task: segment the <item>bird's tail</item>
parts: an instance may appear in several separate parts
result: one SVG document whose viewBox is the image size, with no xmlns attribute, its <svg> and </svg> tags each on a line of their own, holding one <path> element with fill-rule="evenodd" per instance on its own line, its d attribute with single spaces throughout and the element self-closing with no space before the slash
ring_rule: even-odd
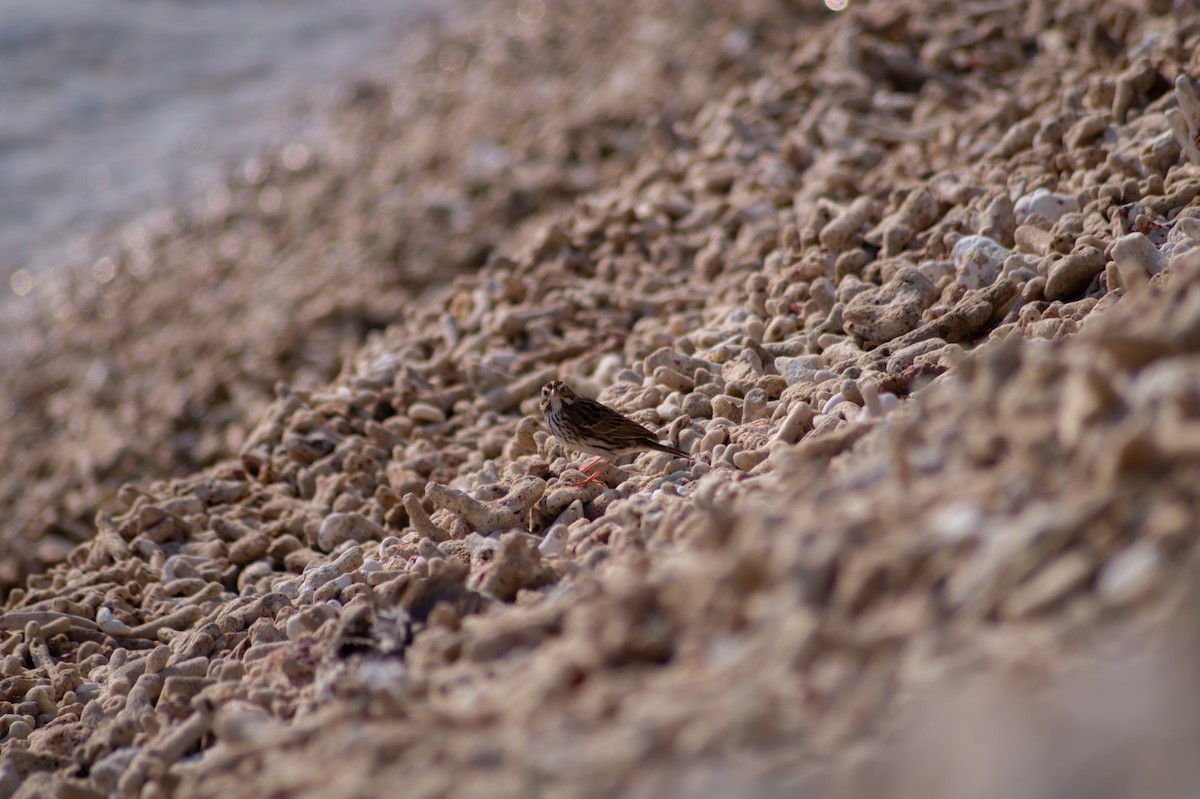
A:
<svg viewBox="0 0 1200 799">
<path fill-rule="evenodd" d="M 648 442 L 650 447 L 655 450 L 681 457 L 687 458 L 691 461 L 691 455 L 688 453 L 676 448 L 656 442 Z"/>
</svg>

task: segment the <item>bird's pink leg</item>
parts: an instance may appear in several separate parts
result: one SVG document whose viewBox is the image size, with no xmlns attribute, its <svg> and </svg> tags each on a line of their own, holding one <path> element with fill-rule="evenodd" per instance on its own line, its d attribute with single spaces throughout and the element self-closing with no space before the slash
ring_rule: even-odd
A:
<svg viewBox="0 0 1200 799">
<path fill-rule="evenodd" d="M 587 472 L 590 468 L 600 461 L 607 461 L 608 459 L 603 456 L 598 456 L 596 458 L 579 471 L 586 475 L 586 480 L 563 484 L 567 487 L 581 487 L 593 483 L 603 485 L 605 484 L 597 477 L 607 467 L 607 463 L 601 468 L 590 474 Z"/>
<path fill-rule="evenodd" d="M 580 470 L 582 473 L 587 474 L 589 469 L 597 463 L 603 460 L 606 460 L 605 456 L 597 456 Z"/>
</svg>

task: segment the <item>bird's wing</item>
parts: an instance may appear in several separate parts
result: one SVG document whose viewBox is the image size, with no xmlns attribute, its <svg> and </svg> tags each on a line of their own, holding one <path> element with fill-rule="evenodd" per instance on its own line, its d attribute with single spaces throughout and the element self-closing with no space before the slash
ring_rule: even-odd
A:
<svg viewBox="0 0 1200 799">
<path fill-rule="evenodd" d="M 656 435 L 638 423 L 599 403 L 589 402 L 581 409 L 585 412 L 580 414 L 589 433 L 598 438 L 624 442 L 657 442 Z"/>
</svg>

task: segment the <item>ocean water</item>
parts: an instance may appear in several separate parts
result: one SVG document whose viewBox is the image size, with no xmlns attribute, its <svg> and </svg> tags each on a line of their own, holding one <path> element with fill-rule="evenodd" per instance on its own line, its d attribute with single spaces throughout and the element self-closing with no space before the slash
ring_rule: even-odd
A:
<svg viewBox="0 0 1200 799">
<path fill-rule="evenodd" d="M 270 145 L 319 137 L 321 112 L 338 84 L 384 70 L 400 39 L 420 21 L 440 13 L 446 4 L 429 0 L 0 0 L 0 297 L 12 294 L 12 274 L 24 269 L 16 293 L 57 265 L 85 261 L 92 232 L 159 207 L 185 203 L 222 179 L 236 163 Z"/>
</svg>

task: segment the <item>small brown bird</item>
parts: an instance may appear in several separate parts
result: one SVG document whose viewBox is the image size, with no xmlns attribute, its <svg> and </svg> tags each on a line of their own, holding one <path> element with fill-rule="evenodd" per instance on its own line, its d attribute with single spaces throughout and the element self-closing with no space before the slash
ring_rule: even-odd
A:
<svg viewBox="0 0 1200 799">
<path fill-rule="evenodd" d="M 589 470 L 600 461 L 611 462 L 624 455 L 649 450 L 654 450 L 690 459 L 686 452 L 659 442 L 656 435 L 648 429 L 601 403 L 578 395 L 562 381 L 554 380 L 542 387 L 541 408 L 551 432 L 566 446 L 597 456 L 581 470 L 588 478 L 579 485 L 597 481 L 597 476 L 609 463 L 589 475 Z"/>
</svg>

